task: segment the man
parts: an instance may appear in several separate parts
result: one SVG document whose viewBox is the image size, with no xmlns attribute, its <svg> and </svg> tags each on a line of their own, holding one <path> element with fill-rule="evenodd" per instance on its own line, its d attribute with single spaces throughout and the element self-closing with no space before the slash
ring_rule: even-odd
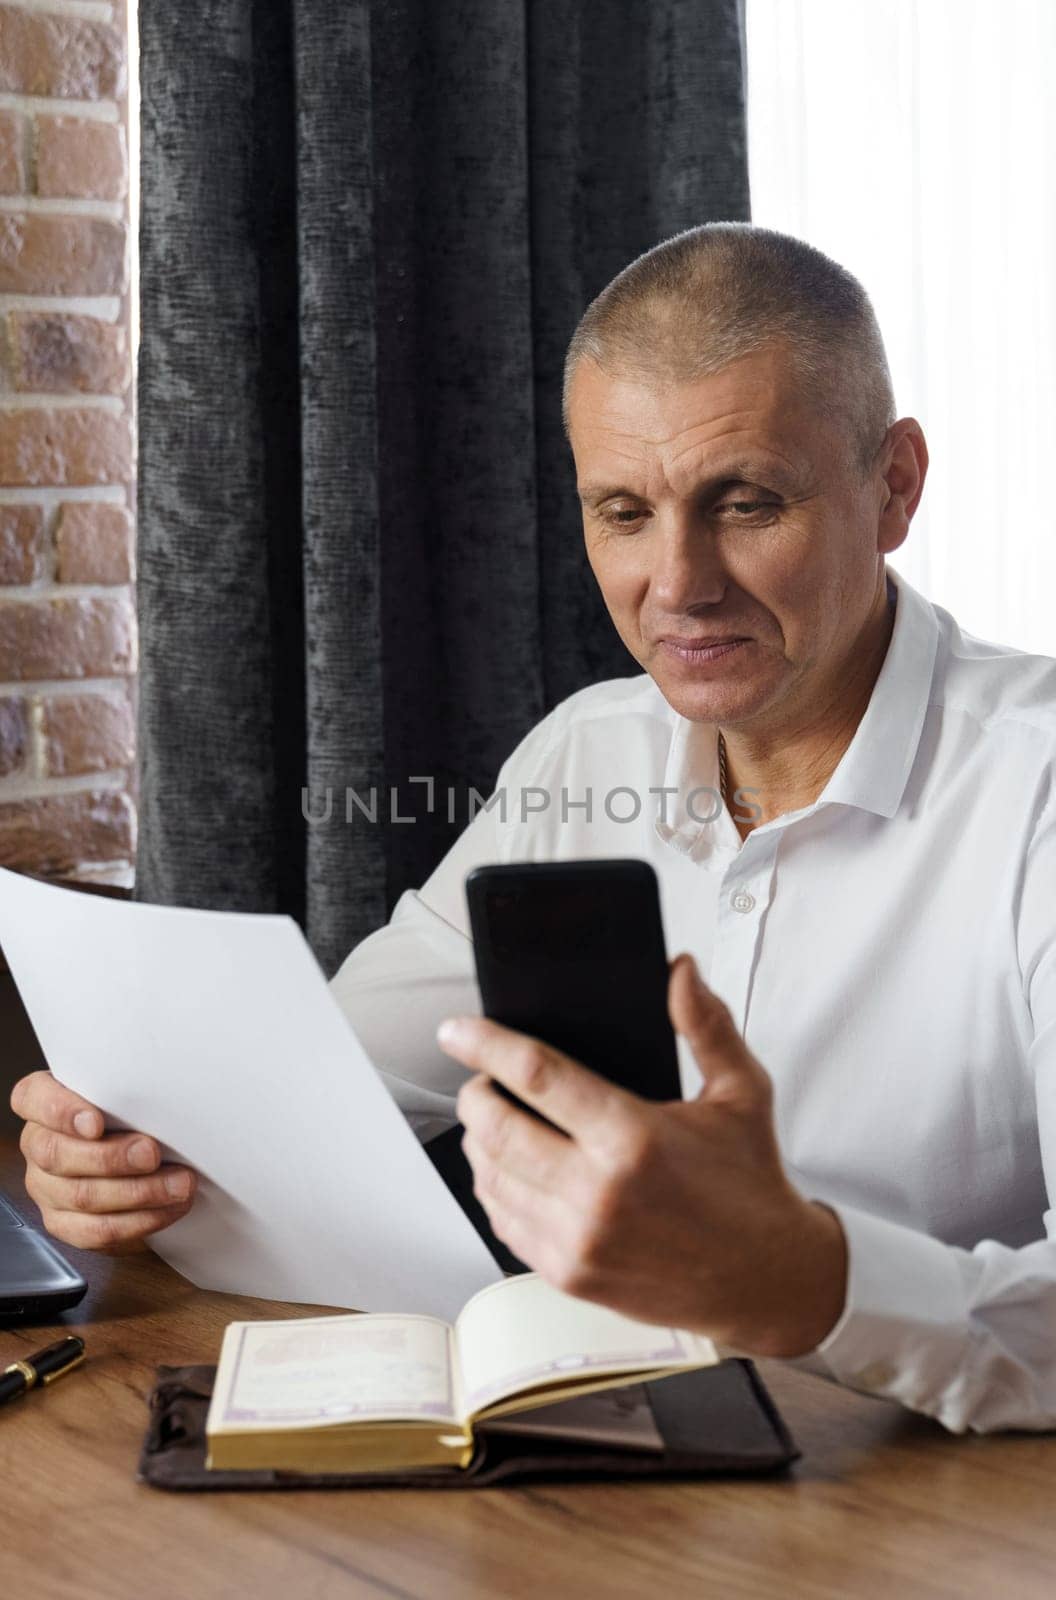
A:
<svg viewBox="0 0 1056 1600">
<path fill-rule="evenodd" d="M 334 980 L 335 993 L 422 1138 L 462 1120 L 477 1189 L 499 1238 L 553 1283 L 634 1315 L 702 1330 L 747 1353 L 807 1359 L 829 1375 L 936 1417 L 951 1430 L 1056 1427 L 1056 1238 L 1044 1236 L 1056 1171 L 1056 662 L 974 640 L 885 566 L 917 509 L 929 463 L 921 426 L 895 414 L 883 344 L 866 293 L 847 272 L 802 242 L 742 224 L 713 224 L 673 238 L 627 267 L 589 308 L 568 351 L 566 409 L 590 562 L 615 623 L 644 674 L 583 689 L 552 710 L 507 759 L 493 795 L 420 891 L 404 894 L 389 924 L 358 945 Z M 613 1089 L 577 1063 L 479 1017 L 463 892 L 464 874 L 480 861 L 637 856 L 656 866 L 672 963 L 670 997 L 688 1099 L 658 1106 Z M 11 1103 L 26 1120 L 27 1185 L 53 1233 L 73 1244 L 127 1249 L 187 1210 L 194 1174 L 161 1168 L 153 1139 L 104 1132 L 101 1115 L 39 1073 L 17 1085 Z M 495 1095 L 485 1074 L 506 1083 L 569 1135 L 566 1139 Z"/>
</svg>

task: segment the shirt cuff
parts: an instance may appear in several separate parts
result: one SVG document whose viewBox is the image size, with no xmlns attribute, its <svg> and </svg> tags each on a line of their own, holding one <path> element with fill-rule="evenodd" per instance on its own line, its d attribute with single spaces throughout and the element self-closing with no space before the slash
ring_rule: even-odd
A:
<svg viewBox="0 0 1056 1600">
<path fill-rule="evenodd" d="M 845 1304 L 837 1323 L 811 1354 L 821 1358 L 836 1379 L 847 1386 L 898 1401 L 909 1408 L 938 1418 L 947 1426 L 957 1426 L 969 1388 L 973 1338 L 964 1281 L 955 1248 L 918 1231 L 847 1206 L 826 1202 L 842 1224 L 848 1247 L 848 1279 Z"/>
</svg>

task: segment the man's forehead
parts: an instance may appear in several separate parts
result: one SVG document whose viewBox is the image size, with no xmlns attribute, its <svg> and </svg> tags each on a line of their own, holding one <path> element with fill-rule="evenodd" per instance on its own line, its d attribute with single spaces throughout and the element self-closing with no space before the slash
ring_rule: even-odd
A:
<svg viewBox="0 0 1056 1600">
<path fill-rule="evenodd" d="M 637 419 L 651 412 L 664 419 L 722 406 L 749 406 L 754 410 L 768 410 L 796 401 L 801 388 L 795 359 L 783 344 L 769 344 L 702 376 L 687 376 L 654 364 L 644 356 L 641 365 L 628 359 L 607 367 L 585 356 L 570 376 L 570 411 L 599 417 Z"/>
<path fill-rule="evenodd" d="M 570 433 L 577 466 L 579 495 L 586 503 L 600 499 L 628 475 L 656 469 L 704 474 L 711 480 L 752 480 L 763 474 L 791 489 L 811 470 L 810 421 L 784 375 L 765 363 L 744 361 L 704 379 L 641 378 L 620 373 L 605 373 L 592 362 L 593 371 L 577 372 L 570 394 Z"/>
<path fill-rule="evenodd" d="M 764 447 L 772 444 L 782 456 L 802 442 L 809 421 L 802 394 L 786 364 L 762 351 L 704 377 L 690 379 L 604 370 L 591 360 L 583 360 L 575 370 L 569 392 L 569 418 L 572 443 L 632 457 L 664 451 L 739 435 L 745 443 L 749 434 Z"/>
</svg>

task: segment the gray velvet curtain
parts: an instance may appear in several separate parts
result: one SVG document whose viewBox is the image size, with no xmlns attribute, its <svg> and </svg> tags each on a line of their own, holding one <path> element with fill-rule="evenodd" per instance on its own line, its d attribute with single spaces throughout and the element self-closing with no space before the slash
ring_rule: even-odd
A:
<svg viewBox="0 0 1056 1600">
<path fill-rule="evenodd" d="M 191 23 L 179 5 L 141 4 L 142 158 L 139 558 L 142 641 L 140 898 L 164 902 L 293 913 L 328 970 L 387 916 L 402 889 L 420 883 L 467 822 L 469 789 L 486 794 L 512 746 L 556 702 L 587 682 L 637 671 L 607 617 L 587 566 L 559 405 L 563 352 L 579 314 L 615 271 L 663 237 L 703 220 L 749 218 L 743 84 L 743 14 L 736 0 L 200 0 Z"/>
</svg>

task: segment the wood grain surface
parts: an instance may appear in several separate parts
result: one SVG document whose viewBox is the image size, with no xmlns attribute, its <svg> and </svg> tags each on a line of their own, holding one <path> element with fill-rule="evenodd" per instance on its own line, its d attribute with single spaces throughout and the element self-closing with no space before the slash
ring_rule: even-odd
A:
<svg viewBox="0 0 1056 1600">
<path fill-rule="evenodd" d="M 720 1597 L 724 1600 L 890 1600 L 1050 1599 L 1056 1592 L 1056 1435 L 952 1436 L 930 1422 L 775 1362 L 760 1362 L 761 1371 L 804 1455 L 789 1476 L 773 1480 L 503 1488 L 456 1495 L 402 1490 L 173 1494 L 136 1484 L 134 1475 L 155 1364 L 214 1361 L 228 1320 L 301 1314 L 306 1308 L 198 1291 L 152 1255 L 112 1259 L 65 1251 L 91 1281 L 89 1297 L 56 1325 L 0 1329 L 0 1366 L 55 1339 L 65 1326 L 86 1338 L 88 1362 L 53 1386 L 0 1408 L 0 1594 L 24 1600 L 273 1600 L 328 1600 L 357 1595 L 469 1600 L 497 1597 Z M 17 1149 L 0 1142 L 0 1188 L 29 1221 L 37 1216 L 23 1189 Z"/>
</svg>

